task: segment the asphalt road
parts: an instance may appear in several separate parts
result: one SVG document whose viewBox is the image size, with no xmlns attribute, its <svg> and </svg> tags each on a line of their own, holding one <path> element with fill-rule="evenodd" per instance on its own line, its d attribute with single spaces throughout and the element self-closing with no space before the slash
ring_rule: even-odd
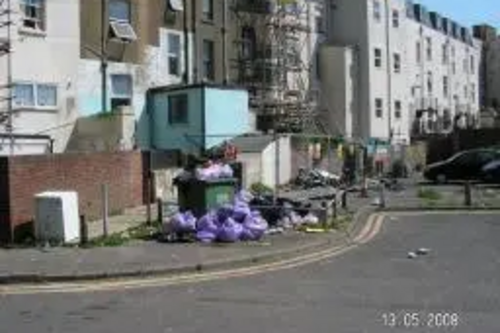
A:
<svg viewBox="0 0 500 333">
<path fill-rule="evenodd" d="M 387 222 L 382 231 L 372 242 L 342 255 L 319 263 L 289 270 L 242 278 L 188 285 L 149 289 L 78 294 L 44 294 L 24 296 L 1 296 L 0 301 L 0 332 L 84 332 L 95 333 L 218 332 L 258 333 L 355 332 L 496 332 L 500 326 L 500 217 L 496 216 L 462 214 L 454 216 L 439 215 L 418 217 L 401 217 Z M 429 247 L 432 251 L 427 255 L 412 259 L 407 259 L 407 252 L 420 247 Z"/>
</svg>

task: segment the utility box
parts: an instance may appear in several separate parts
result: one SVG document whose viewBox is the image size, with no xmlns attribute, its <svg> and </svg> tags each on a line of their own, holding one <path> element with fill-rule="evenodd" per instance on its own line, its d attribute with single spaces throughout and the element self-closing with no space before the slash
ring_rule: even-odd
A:
<svg viewBox="0 0 500 333">
<path fill-rule="evenodd" d="M 79 242 L 80 238 L 78 195 L 76 192 L 45 192 L 35 195 L 35 202 L 36 211 L 35 220 L 35 236 L 38 241 L 69 244 Z"/>
</svg>

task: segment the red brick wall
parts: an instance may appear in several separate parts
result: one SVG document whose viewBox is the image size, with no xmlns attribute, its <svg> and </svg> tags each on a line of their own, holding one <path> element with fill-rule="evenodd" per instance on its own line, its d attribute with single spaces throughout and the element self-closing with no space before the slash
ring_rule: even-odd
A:
<svg viewBox="0 0 500 333">
<path fill-rule="evenodd" d="M 108 184 L 109 194 L 109 205 L 111 213 L 118 212 L 126 208 L 140 205 L 144 202 L 143 171 L 143 154 L 139 152 L 117 152 L 115 153 L 94 153 L 29 156 L 16 156 L 8 158 L 9 214 L 9 221 L 12 239 L 15 231 L 34 218 L 34 194 L 46 191 L 69 190 L 78 192 L 79 198 L 80 214 L 86 215 L 88 219 L 99 218 L 101 210 L 101 184 Z M 5 193 L 5 182 L 0 181 L 0 194 Z M 0 203 L 0 213 L 2 208 Z"/>
</svg>

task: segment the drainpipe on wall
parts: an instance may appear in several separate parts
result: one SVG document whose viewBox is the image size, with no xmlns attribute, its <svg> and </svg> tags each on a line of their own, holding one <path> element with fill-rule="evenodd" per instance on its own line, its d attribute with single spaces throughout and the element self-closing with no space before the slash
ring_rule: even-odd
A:
<svg viewBox="0 0 500 333">
<path fill-rule="evenodd" d="M 185 71 L 183 79 L 185 84 L 189 84 L 191 80 L 190 75 L 189 51 L 190 50 L 189 43 L 189 39 L 188 16 L 188 12 L 187 14 L 188 9 L 187 5 L 188 1 L 187 0 L 183 0 L 183 6 L 184 10 L 183 13 L 183 17 L 184 49 L 184 69 Z"/>
<path fill-rule="evenodd" d="M 389 141 L 389 145 L 392 146 L 392 141 L 393 137 L 392 130 L 392 106 L 393 102 L 392 91 L 392 76 L 391 57 L 392 59 L 391 50 L 391 45 L 390 22 L 390 18 L 392 14 L 391 8 L 389 5 L 389 1 L 385 0 L 386 23 L 386 56 L 387 76 L 387 80 L 388 112 L 388 119 Z"/>
<path fill-rule="evenodd" d="M 227 45 L 227 19 L 228 3 L 227 5 L 228 0 L 223 0 L 223 18 L 222 37 L 223 35 L 222 42 L 222 46 L 223 68 L 223 82 L 224 84 L 228 84 L 228 66 Z"/>
<path fill-rule="evenodd" d="M 198 1 L 194 0 L 191 2 L 192 8 L 191 16 L 192 23 L 193 45 L 193 80 L 194 84 L 199 82 L 199 78 L 198 63 L 199 62 L 198 51 L 197 25 L 197 2 Z"/>
<path fill-rule="evenodd" d="M 107 0 L 101 0 L 101 49 L 100 53 L 101 71 L 101 108 L 102 108 L 101 112 L 107 112 L 107 68 L 108 64 L 107 59 L 107 49 L 106 45 L 107 41 L 107 37 L 106 35 L 107 29 L 105 28 L 107 24 L 107 16 L 106 18 L 107 10 Z"/>
</svg>

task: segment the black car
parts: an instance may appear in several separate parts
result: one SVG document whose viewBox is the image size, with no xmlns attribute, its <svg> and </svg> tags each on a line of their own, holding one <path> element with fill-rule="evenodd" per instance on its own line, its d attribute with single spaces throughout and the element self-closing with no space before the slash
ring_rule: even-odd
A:
<svg viewBox="0 0 500 333">
<path fill-rule="evenodd" d="M 486 164 L 482 169 L 481 174 L 481 180 L 482 180 L 487 183 L 491 183 L 500 184 L 500 159 L 498 159 Z"/>
<path fill-rule="evenodd" d="M 461 152 L 444 161 L 432 164 L 426 167 L 424 171 L 424 177 L 428 180 L 440 183 L 444 183 L 448 181 L 461 180 L 479 180 L 483 177 L 482 172 L 483 167 L 490 162 L 497 159 L 500 159 L 500 149 L 477 149 Z"/>
</svg>

